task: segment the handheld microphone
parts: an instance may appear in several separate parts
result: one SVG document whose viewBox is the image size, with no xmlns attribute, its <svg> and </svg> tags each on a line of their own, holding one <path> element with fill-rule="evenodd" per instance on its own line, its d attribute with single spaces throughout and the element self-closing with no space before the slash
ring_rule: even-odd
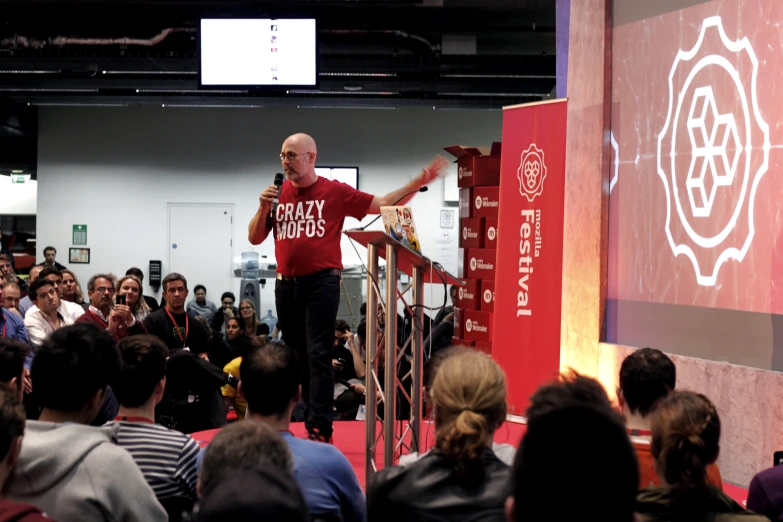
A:
<svg viewBox="0 0 783 522">
<path fill-rule="evenodd" d="M 277 188 L 277 196 L 273 199 L 269 217 L 274 220 L 275 216 L 278 206 L 280 193 L 284 178 L 284 175 L 281 173 L 276 173 L 274 180 L 274 184 Z"/>
<path fill-rule="evenodd" d="M 419 192 L 428 192 L 428 186 L 424 186 L 417 189 L 409 192 L 405 194 L 392 204 L 391 206 L 395 205 L 412 194 Z M 376 218 L 371 221 L 366 225 L 357 230 L 364 230 L 371 225 L 381 217 L 380 213 Z"/>
</svg>

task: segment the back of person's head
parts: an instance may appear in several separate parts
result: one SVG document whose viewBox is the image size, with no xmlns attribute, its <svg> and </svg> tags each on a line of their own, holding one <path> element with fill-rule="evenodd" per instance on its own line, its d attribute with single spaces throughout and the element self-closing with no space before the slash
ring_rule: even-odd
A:
<svg viewBox="0 0 783 522">
<path fill-rule="evenodd" d="M 557 382 L 541 386 L 530 398 L 530 404 L 525 412 L 528 421 L 568 405 L 583 404 L 598 406 L 611 411 L 613 408 L 604 388 L 598 381 L 581 375 L 573 371 L 567 374 L 563 374 Z"/>
<path fill-rule="evenodd" d="M 131 275 L 136 277 L 140 279 L 138 280 L 143 280 L 144 276 L 143 277 L 143 273 L 139 268 L 135 267 L 133 267 L 127 270 L 125 275 Z"/>
<path fill-rule="evenodd" d="M 8 385 L 18 391 L 22 389 L 23 385 L 22 378 L 24 370 L 24 361 L 30 351 L 30 346 L 22 341 L 5 337 L 0 337 L 0 384 Z"/>
<path fill-rule="evenodd" d="M 622 417 L 602 403 L 592 404 L 575 401 L 545 411 L 529 420 L 527 429 L 516 455 L 512 475 L 513 514 L 509 514 L 509 521 L 545 520 L 560 522 L 595 519 L 604 522 L 632 522 L 634 518 L 635 501 L 638 483 L 638 467 L 634 450 L 626 433 Z"/>
<path fill-rule="evenodd" d="M 652 429 L 651 452 L 656 461 L 656 467 L 661 478 L 668 484 L 677 488 L 685 488 L 689 487 L 706 488 L 708 484 L 707 477 L 707 467 L 718 459 L 719 451 L 721 424 L 716 408 L 706 396 L 688 391 L 677 391 L 670 394 L 660 401 L 652 413 L 651 421 Z"/>
<path fill-rule="evenodd" d="M 39 274 L 38 278 L 44 279 L 50 275 L 55 275 L 61 278 L 62 276 L 60 269 L 55 266 L 49 266 L 43 268 Z"/>
<path fill-rule="evenodd" d="M 21 438 L 24 434 L 25 420 L 25 410 L 15 391 L 1 383 L 0 386 L 0 463 L 5 464 L 7 468 L 12 468 L 16 461 L 21 445 Z M 3 485 L 0 481 L 0 490 Z"/>
<path fill-rule="evenodd" d="M 301 490 L 291 474 L 274 466 L 253 469 L 245 469 L 232 473 L 219 482 L 202 498 L 196 519 L 197 522 L 255 522 L 260 520 L 294 522 L 309 522 L 311 519 Z"/>
<path fill-rule="evenodd" d="M 367 303 L 365 302 L 363 302 L 360 306 L 359 313 L 360 311 L 360 316 L 366 316 Z"/>
<path fill-rule="evenodd" d="M 632 414 L 638 413 L 645 418 L 651 411 L 655 403 L 674 390 L 676 383 L 676 368 L 673 362 L 669 357 L 659 350 L 651 348 L 643 348 L 635 351 L 625 358 L 621 366 L 619 379 L 621 400 L 625 403 Z"/>
<path fill-rule="evenodd" d="M 471 349 L 463 346 L 456 346 L 443 349 L 437 351 L 425 362 L 423 370 L 423 385 L 425 389 L 430 390 L 432 387 L 437 372 L 442 364 L 448 357 L 469 349 Z"/>
<path fill-rule="evenodd" d="M 264 416 L 280 416 L 284 414 L 291 403 L 298 398 L 301 375 L 301 366 L 295 351 L 283 343 L 268 343 L 257 349 L 252 349 L 243 359 L 240 367 L 241 385 L 250 412 Z"/>
<path fill-rule="evenodd" d="M 435 407 L 436 449 L 452 462 L 459 478 L 468 482 L 480 482 L 484 477 L 484 453 L 492 434 L 504 422 L 506 414 L 506 382 L 505 375 L 498 365 L 489 357 L 473 350 L 466 350 L 445 359 L 436 373 L 430 394 Z"/>
<path fill-rule="evenodd" d="M 204 455 L 199 477 L 199 490 L 201 495 L 206 496 L 221 481 L 239 471 L 275 467 L 289 473 L 293 471 L 293 460 L 287 444 L 277 432 L 266 423 L 251 419 L 246 419 L 231 424 L 219 431 L 209 445 Z"/>
<path fill-rule="evenodd" d="M 108 385 L 114 382 L 120 367 L 119 356 L 115 339 L 105 330 L 93 324 L 82 323 L 60 328 L 50 335 L 37 350 L 32 366 L 31 375 L 36 397 L 41 407 L 57 411 L 72 412 L 82 410 L 99 391 L 104 391 Z"/>
<path fill-rule="evenodd" d="M 157 337 L 150 335 L 137 335 L 124 338 L 118 345 L 120 360 L 120 368 L 119 375 L 112 387 L 114 394 L 121 405 L 127 408 L 136 408 L 145 405 L 165 377 L 166 367 L 166 362 L 169 352 L 167 346 Z"/>
</svg>

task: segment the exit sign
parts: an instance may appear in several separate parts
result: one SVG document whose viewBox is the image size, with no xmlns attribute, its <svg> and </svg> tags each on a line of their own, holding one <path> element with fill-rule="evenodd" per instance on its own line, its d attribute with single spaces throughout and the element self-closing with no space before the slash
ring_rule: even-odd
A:
<svg viewBox="0 0 783 522">
<path fill-rule="evenodd" d="M 22 184 L 26 183 L 27 179 L 28 179 L 29 175 L 21 174 L 11 174 L 11 180 L 12 184 Z"/>
</svg>

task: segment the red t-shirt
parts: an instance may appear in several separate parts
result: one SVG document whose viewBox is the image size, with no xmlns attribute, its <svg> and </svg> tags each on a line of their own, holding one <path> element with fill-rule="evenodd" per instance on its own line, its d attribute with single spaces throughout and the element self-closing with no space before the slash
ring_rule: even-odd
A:
<svg viewBox="0 0 783 522">
<path fill-rule="evenodd" d="M 315 184 L 305 188 L 298 188 L 288 181 L 283 183 L 275 216 L 273 233 L 276 247 L 277 272 L 289 277 L 306 275 L 325 269 L 343 269 L 340 242 L 345 216 L 361 219 L 366 215 L 374 196 L 357 190 L 344 183 L 319 177 Z"/>
</svg>

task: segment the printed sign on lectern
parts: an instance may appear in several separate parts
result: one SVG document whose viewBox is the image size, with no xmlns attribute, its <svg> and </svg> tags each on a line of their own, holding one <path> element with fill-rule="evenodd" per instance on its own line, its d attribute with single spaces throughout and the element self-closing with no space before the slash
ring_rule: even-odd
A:
<svg viewBox="0 0 783 522">
<path fill-rule="evenodd" d="M 542 384 L 555 378 L 559 371 L 564 208 L 566 126 L 566 100 L 558 100 L 505 108 L 503 117 L 501 171 L 498 228 L 504 231 L 497 236 L 494 300 L 494 321 L 492 331 L 492 356 L 506 372 L 510 413 L 523 414 L 531 394 Z"/>
</svg>

